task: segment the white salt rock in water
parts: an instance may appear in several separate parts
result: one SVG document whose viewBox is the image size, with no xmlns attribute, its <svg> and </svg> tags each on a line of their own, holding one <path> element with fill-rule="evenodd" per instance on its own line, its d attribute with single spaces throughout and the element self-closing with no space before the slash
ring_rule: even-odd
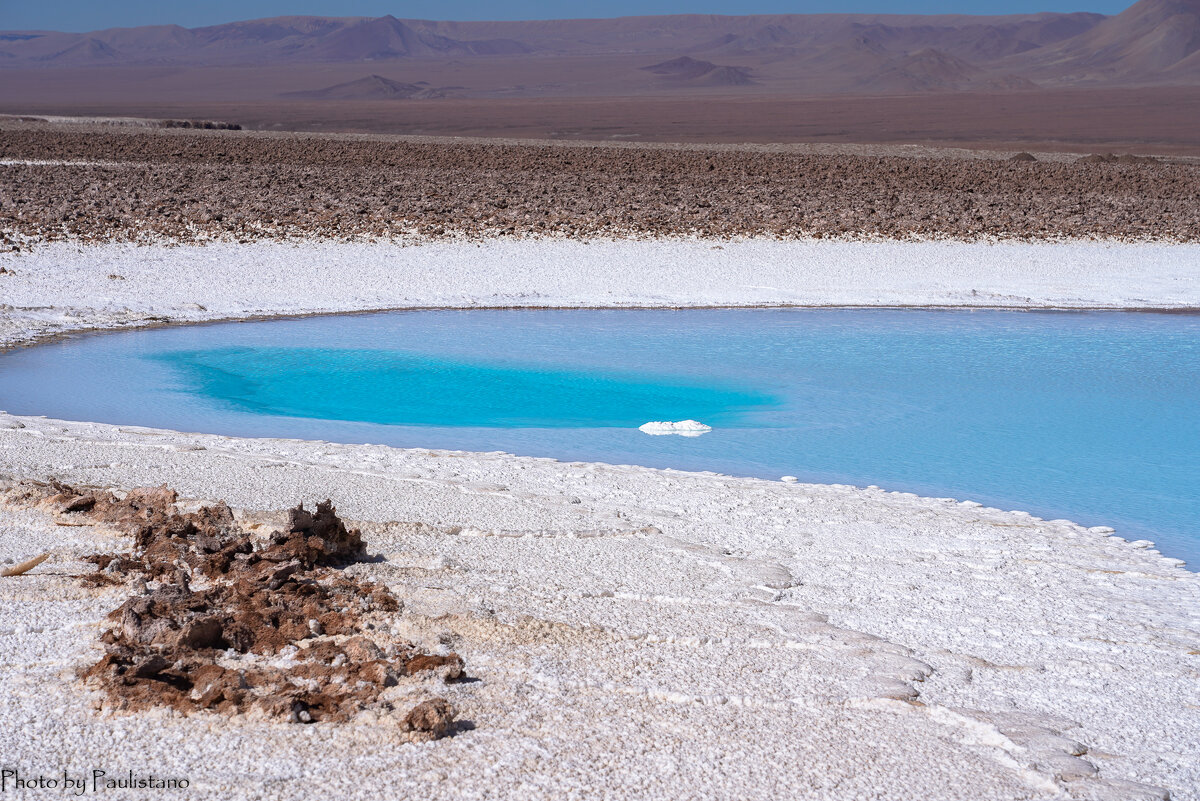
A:
<svg viewBox="0 0 1200 801">
<path fill-rule="evenodd" d="M 785 475 L 780 478 L 780 482 L 791 483 L 797 483 L 799 479 L 795 476 L 789 475 Z"/>
<path fill-rule="evenodd" d="M 639 430 L 647 434 L 658 436 L 671 434 L 690 437 L 697 437 L 712 430 L 711 427 L 694 420 L 685 420 L 676 422 L 666 421 L 651 421 L 640 426 Z"/>
</svg>

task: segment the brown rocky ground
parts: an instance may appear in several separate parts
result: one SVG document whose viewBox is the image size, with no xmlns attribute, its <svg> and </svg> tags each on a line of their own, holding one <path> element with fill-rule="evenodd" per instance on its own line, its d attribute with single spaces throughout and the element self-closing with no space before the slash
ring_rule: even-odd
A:
<svg viewBox="0 0 1200 801">
<path fill-rule="evenodd" d="M 267 237 L 388 237 L 406 233 L 483 235 L 654 236 L 691 233 L 720 237 L 744 235 L 1005 238 L 1107 237 L 1194 240 L 1200 238 L 1200 165 L 1178 161 L 1085 159 L 1026 160 L 806 153 L 762 148 L 614 147 L 587 145 L 404 141 L 396 139 L 214 131 L 97 128 L 27 124 L 0 130 L 0 160 L 50 160 L 85 164 L 0 164 L 0 227 L 10 248 L 20 239 L 138 240 L 149 236 L 189 241 L 211 237 L 244 240 Z"/>
</svg>

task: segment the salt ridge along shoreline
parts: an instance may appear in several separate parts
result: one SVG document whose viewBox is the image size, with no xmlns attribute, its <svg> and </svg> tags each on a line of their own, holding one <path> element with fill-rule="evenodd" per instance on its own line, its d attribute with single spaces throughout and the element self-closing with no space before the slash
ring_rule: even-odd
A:
<svg viewBox="0 0 1200 801">
<path fill-rule="evenodd" d="M 82 555 L 114 546 L 111 534 L 61 525 L 40 512 L 0 508 L 0 560 L 49 551 L 52 558 L 18 581 L 0 582 L 0 633 L 13 655 L 1 671 L 0 746 L 30 774 L 67 764 L 110 764 L 116 743 L 143 761 L 113 768 L 189 777 L 199 797 L 252 797 L 268 780 L 282 799 L 335 791 L 349 798 L 373 798 L 380 786 L 440 799 L 486 791 L 507 797 L 710 797 L 714 795 L 923 798 L 1195 799 L 1200 780 L 1200 704 L 1195 703 L 1200 578 L 1147 546 L 1071 523 L 902 493 L 486 454 L 225 437 L 0 415 L 0 473 L 128 489 L 167 481 L 189 499 L 226 499 L 245 514 L 331 496 L 385 560 L 355 568 L 404 597 L 416 642 L 453 642 L 481 682 L 456 688 L 452 700 L 477 729 L 433 746 L 407 746 L 370 725 L 310 728 L 199 716 L 99 716 L 69 674 L 94 654 L 93 636 L 112 598 L 76 586 Z M 503 306 L 871 305 L 1172 308 L 1200 306 L 1200 248 L 1193 245 L 770 242 L 766 241 L 572 242 L 549 240 L 419 245 L 268 244 L 161 247 L 47 245 L 1 257 L 2 341 L 8 347 L 85 329 L 380 308 Z M 21 732 L 39 730 L 36 749 Z"/>
<path fill-rule="evenodd" d="M 0 253 L 0 348 L 79 330 L 273 316 L 416 308 L 804 306 L 850 306 L 1105 309 L 1200 309 L 1200 243 L 1024 242 L 778 240 L 763 238 L 720 240 L 692 238 L 626 240 L 545 238 L 361 243 L 263 241 L 198 245 L 41 243 L 29 253 Z"/>
</svg>

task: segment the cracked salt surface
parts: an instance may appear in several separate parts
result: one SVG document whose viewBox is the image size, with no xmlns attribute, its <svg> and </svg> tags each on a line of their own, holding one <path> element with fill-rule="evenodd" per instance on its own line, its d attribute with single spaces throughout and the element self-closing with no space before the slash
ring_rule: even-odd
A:
<svg viewBox="0 0 1200 801">
<path fill-rule="evenodd" d="M 253 509 L 281 508 L 318 493 L 334 496 L 343 515 L 368 521 L 363 534 L 384 561 L 356 565 L 352 571 L 385 584 L 406 601 L 403 635 L 420 643 L 452 642 L 482 682 L 455 688 L 451 700 L 478 728 L 419 754 L 370 726 L 329 729 L 317 741 L 292 729 L 198 717 L 156 719 L 153 732 L 93 714 L 68 675 L 94 648 L 89 637 L 63 627 L 68 620 L 95 626 L 112 603 L 55 574 L 78 572 L 81 554 L 114 547 L 111 536 L 25 512 L 0 512 L 0 557 L 50 550 L 53 558 L 17 583 L 0 583 L 0 627 L 13 648 L 0 681 L 12 692 L 9 719 L 49 716 L 51 707 L 75 704 L 74 735 L 54 728 L 61 758 L 100 759 L 113 732 L 148 765 L 191 775 L 213 796 L 229 790 L 235 772 L 247 786 L 283 774 L 282 798 L 337 786 L 321 767 L 348 758 L 361 770 L 359 789 L 338 789 L 351 797 L 371 797 L 366 789 L 435 770 L 445 777 L 420 791 L 449 798 L 502 763 L 513 768 L 489 779 L 498 794 L 555 797 L 575 787 L 607 786 L 612 795 L 668 796 L 685 779 L 712 794 L 770 798 L 800 785 L 813 798 L 1139 798 L 1194 797 L 1200 715 L 1182 700 L 1193 695 L 1200 578 L 1141 548 L 1072 524 L 901 493 L 482 454 L 212 436 L 3 416 L 25 427 L 0 429 L 0 455 L 17 477 L 57 475 L 71 482 L 131 486 L 169 479 L 187 496 Z M 7 753 L 45 761 L 49 757 L 8 728 L 0 740 Z M 39 692 L 18 690 L 33 677 Z"/>
</svg>

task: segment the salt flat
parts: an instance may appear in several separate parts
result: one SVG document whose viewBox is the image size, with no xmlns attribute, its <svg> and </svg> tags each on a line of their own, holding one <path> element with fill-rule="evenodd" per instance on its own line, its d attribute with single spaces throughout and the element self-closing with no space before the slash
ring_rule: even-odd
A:
<svg viewBox="0 0 1200 801">
<path fill-rule="evenodd" d="M 129 544 L 95 527 L 63 527 L 41 512 L 0 508 L 0 559 L 17 561 L 46 550 L 52 558 L 25 576 L 0 580 L 1 751 L 26 773 L 107 769 L 190 777 L 193 796 L 219 798 L 420 795 L 432 798 L 492 797 L 1120 799 L 1200 797 L 1200 714 L 1196 662 L 1200 647 L 1200 577 L 1146 546 L 1094 529 L 964 502 L 860 489 L 484 454 L 224 437 L 0 415 L 0 474 L 124 488 L 166 482 L 192 500 L 222 498 L 246 513 L 331 497 L 383 558 L 351 569 L 389 585 L 407 604 L 396 625 L 417 642 L 460 652 L 476 682 L 454 685 L 447 696 L 475 728 L 434 744 L 408 745 L 383 725 L 307 726 L 196 717 L 101 715 L 73 672 L 99 655 L 94 636 L 124 591 L 86 589 L 72 579 L 84 554 Z M 165 247 L 45 245 L 0 260 L 4 345 L 85 329 L 266 315 L 432 306 L 953 305 L 1165 308 L 1200 306 L 1200 248 L 1193 245 L 1091 243 L 1025 244 L 541 240 L 420 245 L 266 244 Z"/>
<path fill-rule="evenodd" d="M 0 253 L 0 265 L 13 273 L 0 275 L 0 345 L 87 328 L 139 325 L 165 320 L 193 322 L 254 316 L 399 308 L 540 307 L 660 307 L 781 305 L 960 306 L 1011 308 L 1200 308 L 1200 244 L 1071 241 L 1059 242 L 864 241 L 743 239 L 596 239 L 545 238 L 410 243 L 272 242 L 149 245 L 48 243 L 24 254 Z"/>
</svg>

